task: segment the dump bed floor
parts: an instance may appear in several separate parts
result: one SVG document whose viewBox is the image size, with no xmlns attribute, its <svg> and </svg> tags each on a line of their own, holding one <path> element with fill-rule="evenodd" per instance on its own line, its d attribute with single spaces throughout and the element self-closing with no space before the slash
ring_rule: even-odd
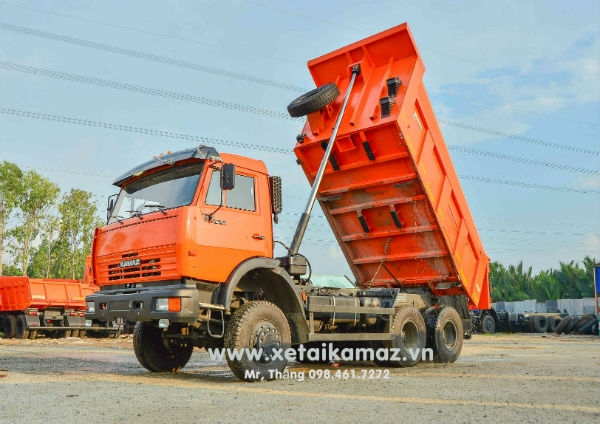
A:
<svg viewBox="0 0 600 424">
<path fill-rule="evenodd" d="M 484 251 L 422 81 L 424 67 L 407 25 L 404 24 L 311 61 L 308 65 L 317 87 L 334 81 L 342 93 L 330 106 L 309 115 L 303 131 L 304 139 L 296 145 L 295 152 L 311 185 L 314 180 L 350 81 L 352 65 L 359 64 L 362 70 L 353 88 L 324 177 L 318 192 L 318 199 L 333 231 L 359 284 L 364 287 L 404 287 L 427 286 L 438 296 L 466 294 L 472 307 L 489 308 L 488 259 Z"/>
</svg>

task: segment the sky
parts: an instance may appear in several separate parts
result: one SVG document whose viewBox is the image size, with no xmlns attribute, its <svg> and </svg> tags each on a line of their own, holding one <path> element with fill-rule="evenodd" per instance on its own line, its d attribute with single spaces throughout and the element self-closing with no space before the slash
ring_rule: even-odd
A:
<svg viewBox="0 0 600 424">
<path fill-rule="evenodd" d="M 305 63 L 309 60 L 407 21 L 427 68 L 423 79 L 487 254 L 504 265 L 523 263 L 537 272 L 590 256 L 600 260 L 600 4 L 597 0 L 551 1 L 320 1 L 262 0 L 100 1 L 0 0 L 0 160 L 12 161 L 25 170 L 34 170 L 59 185 L 63 193 L 76 187 L 91 192 L 102 211 L 108 196 L 118 190 L 110 184 L 122 173 L 160 153 L 208 144 L 220 150 L 263 159 L 272 174 L 283 178 L 284 209 L 274 237 L 288 245 L 311 188 L 290 152 L 304 122 L 287 118 L 286 107 L 295 98 L 314 87 Z M 321 212 L 316 208 L 300 252 L 309 258 L 315 274 L 351 274 Z"/>
</svg>

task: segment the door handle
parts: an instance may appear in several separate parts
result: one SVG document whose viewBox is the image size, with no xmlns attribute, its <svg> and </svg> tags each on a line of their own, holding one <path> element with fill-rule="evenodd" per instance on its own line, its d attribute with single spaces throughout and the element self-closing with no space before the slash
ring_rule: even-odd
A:
<svg viewBox="0 0 600 424">
<path fill-rule="evenodd" d="M 252 238 L 258 240 L 264 240 L 265 238 L 265 236 L 264 236 L 256 233 L 252 235 Z"/>
</svg>

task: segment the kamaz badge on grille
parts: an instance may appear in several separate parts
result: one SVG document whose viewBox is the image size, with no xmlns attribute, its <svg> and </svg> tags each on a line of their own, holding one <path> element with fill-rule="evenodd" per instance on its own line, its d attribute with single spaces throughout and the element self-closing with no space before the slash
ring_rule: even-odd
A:
<svg viewBox="0 0 600 424">
<path fill-rule="evenodd" d="M 126 267 L 137 266 L 141 265 L 141 260 L 140 258 L 136 258 L 136 259 L 125 260 L 120 262 L 119 265 L 120 268 Z"/>
</svg>

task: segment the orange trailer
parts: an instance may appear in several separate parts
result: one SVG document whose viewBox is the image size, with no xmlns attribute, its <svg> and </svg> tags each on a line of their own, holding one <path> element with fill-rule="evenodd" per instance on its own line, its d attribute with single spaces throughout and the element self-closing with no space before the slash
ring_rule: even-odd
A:
<svg viewBox="0 0 600 424">
<path fill-rule="evenodd" d="M 78 280 L 54 279 L 37 279 L 26 277 L 18 277 L 2 276 L 0 280 L 0 328 L 6 338 L 35 338 L 38 333 L 61 337 L 78 335 L 81 330 L 85 330 L 85 297 L 95 292 L 99 287 L 83 283 Z"/>
</svg>

